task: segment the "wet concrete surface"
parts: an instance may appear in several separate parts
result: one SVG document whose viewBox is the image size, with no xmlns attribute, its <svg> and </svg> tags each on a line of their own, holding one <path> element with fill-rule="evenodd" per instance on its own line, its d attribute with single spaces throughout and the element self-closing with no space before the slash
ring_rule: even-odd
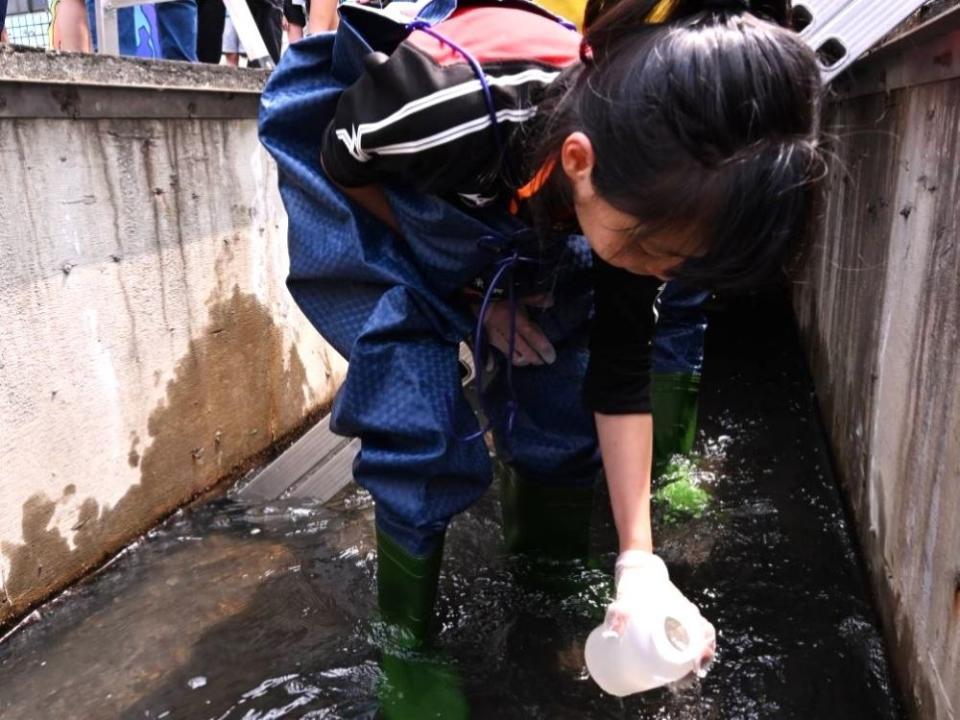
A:
<svg viewBox="0 0 960 720">
<path fill-rule="evenodd" d="M 808 379 L 786 305 L 779 296 L 733 302 L 714 318 L 708 341 L 698 477 L 713 498 L 707 511 L 698 519 L 658 521 L 657 541 L 676 582 L 719 628 L 719 655 L 707 679 L 679 690 L 662 690 L 621 701 L 603 694 L 583 672 L 582 642 L 601 616 L 610 588 L 605 573 L 574 565 L 563 569 L 564 581 L 545 591 L 521 581 L 530 571 L 504 556 L 496 495 L 492 492 L 451 527 L 439 602 L 441 625 L 434 661 L 446 668 L 444 693 L 461 693 L 475 718 L 559 718 L 893 720 L 902 717 L 846 516 L 830 473 Z M 384 685 L 374 605 L 374 554 L 371 501 L 352 487 L 324 506 L 300 499 L 255 505 L 227 496 L 177 514 L 106 569 L 41 610 L 40 617 L 0 643 L 0 715 L 4 720 L 115 718 L 266 719 L 287 718 L 372 718 L 381 716 L 379 695 Z M 605 568 L 614 560 L 608 514 L 602 512 L 595 540 Z"/>
</svg>

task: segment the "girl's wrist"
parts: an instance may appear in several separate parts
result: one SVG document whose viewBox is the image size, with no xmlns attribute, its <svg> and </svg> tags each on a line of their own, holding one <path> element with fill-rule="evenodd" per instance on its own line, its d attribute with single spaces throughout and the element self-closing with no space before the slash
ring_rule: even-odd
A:
<svg viewBox="0 0 960 720">
<path fill-rule="evenodd" d="M 620 539 L 619 550 L 620 554 L 632 551 L 641 551 L 649 553 L 653 553 L 653 543 L 651 534 L 642 534 Z"/>
</svg>

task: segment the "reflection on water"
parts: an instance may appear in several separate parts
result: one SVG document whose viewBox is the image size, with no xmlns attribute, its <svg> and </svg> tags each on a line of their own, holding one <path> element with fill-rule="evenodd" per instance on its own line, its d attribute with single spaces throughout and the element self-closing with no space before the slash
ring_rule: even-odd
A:
<svg viewBox="0 0 960 720">
<path fill-rule="evenodd" d="M 583 672 L 582 642 L 601 617 L 611 586 L 603 571 L 577 564 L 560 568 L 532 567 L 504 557 L 494 492 L 455 523 L 448 540 L 439 606 L 441 629 L 436 653 L 410 661 L 435 668 L 446 681 L 431 687 L 433 708 L 443 707 L 442 694 L 457 683 L 476 718 L 640 718 L 653 720 L 802 718 L 806 720 L 893 719 L 901 717 L 889 680 L 885 656 L 838 497 L 825 462 L 805 376 L 787 316 L 767 302 L 726 312 L 711 331 L 698 465 L 701 484 L 712 496 L 705 512 L 695 519 L 660 518 L 657 541 L 675 580 L 719 630 L 719 656 L 707 678 L 681 689 L 662 690 L 623 701 L 603 695 Z M 216 718 L 224 720 L 378 717 L 382 674 L 374 602 L 372 508 L 368 496 L 352 487 L 325 507 L 300 500 L 251 505 L 226 497 L 178 514 L 107 569 L 43 610 L 41 619 L 0 644 L 0 718 Z M 602 568 L 613 563 L 609 514 L 600 513 L 595 539 Z M 741 316 L 774 329 L 758 339 L 734 319 Z"/>
</svg>

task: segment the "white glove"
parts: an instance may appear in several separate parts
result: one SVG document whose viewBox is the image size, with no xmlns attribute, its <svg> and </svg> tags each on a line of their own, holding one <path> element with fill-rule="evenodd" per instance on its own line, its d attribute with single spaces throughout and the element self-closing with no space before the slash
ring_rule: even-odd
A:
<svg viewBox="0 0 960 720">
<path fill-rule="evenodd" d="M 680 649 L 692 644 L 701 646 L 689 671 L 699 673 L 706 669 L 713 657 L 716 645 L 715 629 L 700 613 L 698 608 L 685 597 L 670 580 L 666 565 L 658 556 L 644 551 L 634 550 L 621 553 L 616 564 L 616 600 L 607 607 L 603 636 L 622 638 L 630 621 L 642 622 L 641 614 L 659 611 L 669 617 L 684 618 L 693 618 L 702 629 L 702 635 L 691 637 L 683 625 L 676 623 L 667 633 L 669 640 Z"/>
</svg>

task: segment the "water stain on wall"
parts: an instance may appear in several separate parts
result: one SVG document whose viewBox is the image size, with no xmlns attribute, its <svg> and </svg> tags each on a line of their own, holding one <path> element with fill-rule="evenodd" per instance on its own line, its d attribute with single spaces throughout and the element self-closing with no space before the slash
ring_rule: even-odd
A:
<svg viewBox="0 0 960 720">
<path fill-rule="evenodd" d="M 140 464 L 140 480 L 114 506 L 102 506 L 94 496 L 80 502 L 72 549 L 57 527 L 49 527 L 59 504 L 76 502 L 72 483 L 58 499 L 39 492 L 25 501 L 22 511 L 23 543 L 3 543 L 0 550 L 11 564 L 0 595 L 0 626 L 12 620 L 56 590 L 77 579 L 188 500 L 230 474 L 303 423 L 311 398 L 305 369 L 294 346 L 287 352 L 282 330 L 275 322 L 272 312 L 258 298 L 235 287 L 230 295 L 210 306 L 209 323 L 201 336 L 192 340 L 186 353 L 178 362 L 164 398 L 149 416 L 147 442 L 132 435 L 128 459 L 130 465 Z"/>
</svg>

